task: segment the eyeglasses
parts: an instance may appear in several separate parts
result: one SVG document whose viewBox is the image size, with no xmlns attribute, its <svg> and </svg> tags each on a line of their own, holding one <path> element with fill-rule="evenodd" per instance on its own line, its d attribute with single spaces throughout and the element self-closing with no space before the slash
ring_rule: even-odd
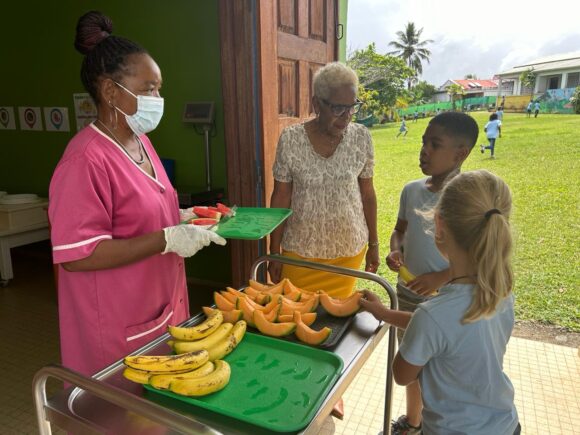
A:
<svg viewBox="0 0 580 435">
<path fill-rule="evenodd" d="M 328 101 L 324 99 L 319 99 L 329 107 L 332 113 L 336 117 L 341 117 L 344 113 L 348 111 L 349 117 L 359 112 L 363 102 L 357 99 L 355 103 L 351 105 L 341 105 L 333 104 Z"/>
</svg>

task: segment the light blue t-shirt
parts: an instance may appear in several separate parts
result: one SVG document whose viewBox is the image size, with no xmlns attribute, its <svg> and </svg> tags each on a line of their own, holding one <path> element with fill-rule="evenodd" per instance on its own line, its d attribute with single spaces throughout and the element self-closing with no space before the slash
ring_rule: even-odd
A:
<svg viewBox="0 0 580 435">
<path fill-rule="evenodd" d="M 514 323 L 514 299 L 512 294 L 501 303 L 493 317 L 466 324 L 460 322 L 471 302 L 474 286 L 470 284 L 453 284 L 441 288 L 438 295 L 426 302 L 419 304 L 404 335 L 399 351 L 404 360 L 411 364 L 423 367 L 419 376 L 423 402 L 423 434 L 452 435 L 466 434 L 473 435 L 512 435 L 518 424 L 518 417 L 514 402 L 514 389 L 508 377 L 503 371 L 503 360 Z"/>
<path fill-rule="evenodd" d="M 485 125 L 485 129 L 487 136 L 487 138 L 497 138 L 499 134 L 499 128 L 501 127 L 501 123 L 502 122 L 497 119 L 495 120 L 490 121 Z"/>
<path fill-rule="evenodd" d="M 538 102 L 537 101 L 534 105 L 534 110 L 537 111 L 535 110 L 539 111 L 540 109 L 540 103 Z"/>
<path fill-rule="evenodd" d="M 434 242 L 433 229 L 429 228 L 430 223 L 421 216 L 417 214 L 416 210 L 431 210 L 438 201 L 439 194 L 429 190 L 426 185 L 427 178 L 412 181 L 405 185 L 400 196 L 400 204 L 398 218 L 407 221 L 407 227 L 403 241 L 404 251 L 404 261 L 410 272 L 416 275 L 448 269 L 448 262 L 439 252 Z"/>
</svg>

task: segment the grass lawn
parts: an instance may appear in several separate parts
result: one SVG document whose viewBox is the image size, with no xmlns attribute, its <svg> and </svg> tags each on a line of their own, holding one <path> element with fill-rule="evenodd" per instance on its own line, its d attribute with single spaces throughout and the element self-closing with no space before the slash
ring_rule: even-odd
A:
<svg viewBox="0 0 580 435">
<path fill-rule="evenodd" d="M 514 201 L 512 221 L 516 245 L 514 261 L 515 274 L 516 316 L 517 320 L 533 320 L 562 326 L 580 332 L 580 245 L 579 241 L 580 171 L 580 116 L 540 114 L 538 118 L 528 118 L 523 114 L 504 113 L 502 136 L 496 143 L 495 160 L 490 160 L 488 149 L 485 155 L 480 153 L 479 144 L 487 143 L 483 127 L 488 119 L 488 113 L 473 113 L 481 129 L 478 144 L 464 164 L 463 171 L 484 168 L 502 177 L 512 189 Z M 400 124 L 377 126 L 371 129 L 375 147 L 376 168 L 374 181 L 378 199 L 378 222 L 381 245 L 381 265 L 378 273 L 392 283 L 396 282 L 396 275 L 387 268 L 384 259 L 389 251 L 389 239 L 396 220 L 400 192 L 406 182 L 423 177 L 418 165 L 421 138 L 429 119 L 408 123 L 409 132 L 406 138 L 395 138 Z M 369 286 L 383 294 L 378 285 Z"/>
</svg>

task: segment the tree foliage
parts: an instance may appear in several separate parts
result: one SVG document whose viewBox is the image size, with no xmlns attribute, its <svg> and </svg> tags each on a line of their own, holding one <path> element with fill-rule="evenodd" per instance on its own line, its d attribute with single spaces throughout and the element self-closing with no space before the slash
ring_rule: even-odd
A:
<svg viewBox="0 0 580 435">
<path fill-rule="evenodd" d="M 576 86 L 574 93 L 570 100 L 574 108 L 575 113 L 580 114 L 580 86 Z"/>
<path fill-rule="evenodd" d="M 347 60 L 347 64 L 357 72 L 361 86 L 368 91 L 377 91 L 372 99 L 376 100 L 383 110 L 394 105 L 398 96 L 402 93 L 405 88 L 405 81 L 414 75 L 413 70 L 407 66 L 402 60 L 393 56 L 380 54 L 376 52 L 375 44 L 371 43 L 367 48 L 354 51 Z"/>
<path fill-rule="evenodd" d="M 437 92 L 437 87 L 425 81 L 419 81 L 412 89 L 408 91 L 410 104 L 417 105 L 425 104 L 430 101 L 432 96 Z"/>
<path fill-rule="evenodd" d="M 533 97 L 534 90 L 536 81 L 536 75 L 533 68 L 530 68 L 520 74 L 519 78 L 523 86 L 531 89 L 532 97 Z"/>
<path fill-rule="evenodd" d="M 461 85 L 453 83 L 455 84 L 448 85 L 446 89 L 448 94 L 451 98 L 453 111 L 457 110 L 456 109 L 456 101 L 465 95 L 465 91 Z"/>
<path fill-rule="evenodd" d="M 395 48 L 395 50 L 389 54 L 393 54 L 403 59 L 409 67 L 415 71 L 415 76 L 421 75 L 423 71 L 422 61 L 427 61 L 429 64 L 429 58 L 431 54 L 430 50 L 425 47 L 434 41 L 429 39 L 421 41 L 421 35 L 424 28 L 416 29 L 414 22 L 408 22 L 403 31 L 397 31 L 398 40 L 389 42 L 389 45 Z M 408 84 L 409 90 L 411 87 L 411 80 L 409 80 Z"/>
</svg>

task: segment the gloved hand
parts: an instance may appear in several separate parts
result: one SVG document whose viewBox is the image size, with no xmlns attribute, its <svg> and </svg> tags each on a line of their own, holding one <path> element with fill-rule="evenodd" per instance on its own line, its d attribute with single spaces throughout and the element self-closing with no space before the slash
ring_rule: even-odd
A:
<svg viewBox="0 0 580 435">
<path fill-rule="evenodd" d="M 193 213 L 193 207 L 192 207 L 185 209 L 181 209 L 179 210 L 180 214 L 180 222 L 182 222 L 187 221 L 197 216 Z"/>
<path fill-rule="evenodd" d="M 163 254 L 170 252 L 176 253 L 182 257 L 190 257 L 212 242 L 223 246 L 227 241 L 214 232 L 191 224 L 184 224 L 170 227 L 164 228 L 164 233 L 166 242 L 166 246 Z"/>
</svg>

